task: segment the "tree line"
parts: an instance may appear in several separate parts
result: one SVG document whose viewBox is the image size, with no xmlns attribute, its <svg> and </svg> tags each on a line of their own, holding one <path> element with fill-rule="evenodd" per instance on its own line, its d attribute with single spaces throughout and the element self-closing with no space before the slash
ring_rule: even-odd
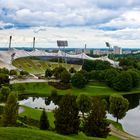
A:
<svg viewBox="0 0 140 140">
<path fill-rule="evenodd" d="M 76 71 L 73 67 L 69 69 L 69 71 L 65 68 L 61 66 L 54 69 L 53 70 L 49 69 L 46 70 L 45 75 L 46 78 L 52 78 L 52 76 L 57 79 L 61 79 L 59 85 L 61 85 L 60 83 L 64 83 L 62 86 L 63 88 L 63 85 L 69 85 L 65 87 L 70 89 L 70 84 L 75 87 L 78 88 L 84 88 L 89 81 L 99 81 L 103 82 L 108 86 L 118 91 L 129 91 L 134 88 L 138 86 L 140 81 L 140 74 L 139 70 L 133 67 L 127 69 L 122 67 L 120 68 L 113 68 L 109 62 L 105 61 L 98 60 L 94 61 L 86 60 L 85 61 L 80 71 Z M 57 89 L 57 86 L 56 87 Z M 59 86 L 58 87 L 59 89 Z"/>
<path fill-rule="evenodd" d="M 70 94 L 67 94 L 63 96 L 58 105 L 59 107 L 55 109 L 54 114 L 55 121 L 54 122 L 55 126 L 55 130 L 56 132 L 64 135 L 77 134 L 81 131 L 85 133 L 87 136 L 100 137 L 107 137 L 110 131 L 109 126 L 109 122 L 106 118 L 106 114 L 107 104 L 106 100 L 101 98 L 102 97 L 90 97 L 83 94 L 82 94 L 77 97 Z M 11 92 L 8 96 L 4 109 L 4 111 L 0 120 L 0 124 L 2 124 L 2 126 L 19 126 L 18 121 L 18 108 L 19 108 L 17 95 Z M 117 122 L 125 116 L 128 109 L 129 104 L 128 100 L 123 97 L 119 95 L 111 95 L 109 99 L 109 111 L 115 118 L 116 116 Z M 51 127 L 50 126 L 47 114 L 44 108 L 40 117 L 39 128 L 42 130 L 47 130 Z M 25 125 L 27 120 L 27 118 L 26 121 L 24 120 Z M 22 126 L 23 127 L 21 124 L 20 127 Z"/>
</svg>

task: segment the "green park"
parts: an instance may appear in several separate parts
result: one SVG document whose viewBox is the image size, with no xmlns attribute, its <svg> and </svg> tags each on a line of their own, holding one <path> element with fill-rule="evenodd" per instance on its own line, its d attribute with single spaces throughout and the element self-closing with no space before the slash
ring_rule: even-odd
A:
<svg viewBox="0 0 140 140">
<path fill-rule="evenodd" d="M 14 139 L 26 140 L 30 138 L 32 140 L 41 140 L 45 139 L 52 140 L 86 140 L 117 140 L 125 138 L 135 139 L 136 137 L 126 132 L 119 121 L 126 116 L 126 113 L 130 107 L 130 101 L 124 96 L 138 94 L 140 90 L 140 80 L 139 61 L 124 59 L 119 59 L 119 67 L 113 67 L 109 62 L 98 60 L 93 61 L 89 60 L 84 60 L 84 63 L 79 60 L 78 63 L 68 64 L 61 60 L 60 64 L 56 60 L 46 61 L 34 58 L 17 58 L 12 63 L 17 69 L 13 70 L 9 70 L 5 68 L 0 69 L 0 99 L 1 103 L 0 110 L 0 140 L 16 140 Z M 45 108 L 40 108 L 23 105 L 19 105 L 20 101 L 27 99 L 31 97 L 34 99 L 39 98 L 44 98 L 47 106 L 51 101 L 60 107 L 50 111 L 45 110 Z M 107 111 L 114 116 L 115 120 L 108 119 L 106 115 Z M 38 77 L 38 80 L 33 78 Z"/>
</svg>

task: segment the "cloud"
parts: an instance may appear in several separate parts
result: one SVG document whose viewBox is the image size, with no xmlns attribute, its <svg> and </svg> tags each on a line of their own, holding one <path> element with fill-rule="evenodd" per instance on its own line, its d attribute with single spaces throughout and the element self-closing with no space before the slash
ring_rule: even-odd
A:
<svg viewBox="0 0 140 140">
<path fill-rule="evenodd" d="M 119 0 L 116 1 L 112 0 L 21 0 L 0 0 L 0 27 L 1 31 L 7 29 L 12 28 L 13 30 L 7 30 L 10 34 L 14 34 L 14 30 L 19 36 L 24 36 L 32 40 L 32 38 L 34 35 L 42 37 L 42 42 L 47 35 L 47 41 L 53 42 L 55 40 L 60 37 L 72 40 L 72 42 L 80 41 L 82 40 L 84 42 L 89 41 L 91 45 L 89 46 L 101 46 L 105 43 L 99 43 L 96 41 L 104 40 L 103 42 L 107 40 L 114 42 L 120 41 L 118 42 L 123 43 L 123 40 L 127 44 L 134 44 L 133 41 L 137 40 L 140 35 L 140 18 L 139 20 L 140 12 L 140 0 L 123 0 L 125 1 Z M 30 37 L 24 33 L 23 29 L 30 34 Z M 19 39 L 16 34 L 16 39 Z M 48 29 L 50 34 L 48 36 Z M 95 41 L 97 43 L 92 43 Z M 20 31 L 17 29 L 21 29 Z M 132 41 L 131 43 L 128 41 Z M 3 32 L 6 33 L 6 31 Z"/>
<path fill-rule="evenodd" d="M 5 22 L 9 22 L 9 20 L 13 24 L 18 27 L 22 24 L 29 27 L 34 26 L 59 26 L 63 27 L 68 26 L 88 26 L 95 25 L 103 23 L 106 23 L 115 18 L 120 16 L 123 12 L 124 8 L 120 10 L 116 11 L 112 6 L 121 7 L 121 8 L 127 6 L 129 2 L 114 2 L 114 0 L 102 1 L 104 0 L 83 0 L 85 1 L 79 0 L 70 0 L 72 1 L 64 0 L 35 0 L 37 1 L 31 0 L 23 0 L 25 1 L 17 0 L 12 1 L 10 0 L 0 0 L 0 8 L 2 13 L 1 15 L 1 19 Z M 129 1 L 131 0 L 126 0 Z M 111 5 L 109 6 L 106 5 Z"/>
</svg>

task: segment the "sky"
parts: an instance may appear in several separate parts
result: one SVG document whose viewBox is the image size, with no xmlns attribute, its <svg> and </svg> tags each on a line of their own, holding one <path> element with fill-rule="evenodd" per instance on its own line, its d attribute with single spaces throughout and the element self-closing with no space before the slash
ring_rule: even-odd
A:
<svg viewBox="0 0 140 140">
<path fill-rule="evenodd" d="M 105 41 L 110 42 L 111 46 L 119 46 L 125 48 L 140 48 L 140 0 L 0 0 L 0 47 L 8 47 L 8 42 L 9 36 L 13 35 L 12 42 L 13 47 L 28 47 L 32 46 L 32 42 L 34 35 L 36 38 L 36 47 L 57 47 L 56 40 L 68 40 L 69 47 L 84 47 L 84 44 L 87 44 L 87 47 L 92 48 L 101 48 L 105 47 Z"/>
</svg>

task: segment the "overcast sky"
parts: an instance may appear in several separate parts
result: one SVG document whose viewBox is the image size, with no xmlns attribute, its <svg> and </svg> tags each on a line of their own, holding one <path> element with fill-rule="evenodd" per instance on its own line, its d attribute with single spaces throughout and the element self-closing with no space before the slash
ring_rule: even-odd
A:
<svg viewBox="0 0 140 140">
<path fill-rule="evenodd" d="M 83 47 L 86 42 L 87 47 L 92 47 L 96 48 L 101 47 L 105 47 L 105 41 L 109 41 L 112 46 L 117 45 L 121 47 L 131 47 L 135 48 L 140 46 L 140 0 L 0 0 L 0 41 L 1 47 L 6 47 L 8 43 L 8 39 L 11 34 L 13 37 L 13 47 L 27 46 L 31 46 L 33 36 L 37 37 L 36 38 L 36 47 L 56 47 L 56 40 L 61 39 L 65 39 L 69 41 L 69 47 Z"/>
</svg>

